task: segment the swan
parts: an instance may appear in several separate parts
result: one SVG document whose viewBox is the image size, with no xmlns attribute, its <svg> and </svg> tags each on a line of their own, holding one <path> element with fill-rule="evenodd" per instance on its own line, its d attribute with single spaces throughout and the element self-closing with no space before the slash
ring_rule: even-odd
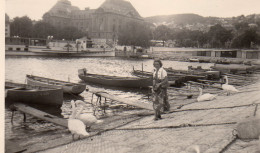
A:
<svg viewBox="0 0 260 153">
<path fill-rule="evenodd" d="M 233 86 L 228 84 L 228 77 L 226 76 L 224 76 L 224 79 L 226 79 L 226 83 L 222 85 L 222 89 L 226 91 L 227 91 L 227 95 L 230 95 L 230 92 L 238 92 L 238 90 Z"/>
<path fill-rule="evenodd" d="M 80 110 L 76 115 L 75 118 L 81 120 L 90 130 L 90 127 L 94 124 L 98 123 L 102 123 L 103 121 L 104 120 L 99 120 L 93 115 L 89 113 L 87 113 L 81 114 L 81 112 L 85 109 L 83 108 L 87 105 L 83 102 L 84 101 L 78 100 L 74 103 L 77 105 L 81 104 L 79 105 L 81 105 L 81 109 Z"/>
<path fill-rule="evenodd" d="M 193 145 L 187 148 L 189 149 L 186 151 L 190 152 L 194 152 L 195 150 L 196 153 L 200 153 L 200 147 L 197 145 Z"/>
<path fill-rule="evenodd" d="M 75 118 L 76 112 L 75 108 L 75 104 L 74 100 L 71 101 L 72 109 L 72 116 L 71 114 L 68 120 L 68 128 L 71 133 L 72 133 L 72 137 L 74 141 L 74 136 L 75 134 L 79 135 L 79 139 L 80 137 L 80 135 L 87 136 L 90 134 L 87 132 L 86 131 L 86 127 L 84 123 L 78 119 Z"/>
<path fill-rule="evenodd" d="M 198 102 L 205 101 L 209 101 L 214 99 L 218 96 L 213 94 L 208 93 L 202 94 L 203 90 L 202 92 L 202 88 L 199 88 L 200 93 L 199 94 L 198 98 L 197 99 Z"/>
</svg>

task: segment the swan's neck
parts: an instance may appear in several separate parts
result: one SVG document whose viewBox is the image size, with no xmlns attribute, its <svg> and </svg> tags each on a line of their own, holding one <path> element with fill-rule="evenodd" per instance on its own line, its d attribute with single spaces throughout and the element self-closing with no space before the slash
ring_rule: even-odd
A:
<svg viewBox="0 0 260 153">
<path fill-rule="evenodd" d="M 81 106 L 80 110 L 78 112 L 75 117 L 78 118 L 76 117 L 80 117 L 79 116 L 84 109 L 84 106 Z"/>
<path fill-rule="evenodd" d="M 75 107 L 75 103 L 72 103 L 72 115 L 70 117 L 71 119 L 75 119 L 76 112 Z"/>
<path fill-rule="evenodd" d="M 200 90 L 199 96 L 203 95 L 202 94 L 202 90 Z"/>
<path fill-rule="evenodd" d="M 228 85 L 228 77 L 226 77 L 226 83 L 224 84 Z"/>
</svg>

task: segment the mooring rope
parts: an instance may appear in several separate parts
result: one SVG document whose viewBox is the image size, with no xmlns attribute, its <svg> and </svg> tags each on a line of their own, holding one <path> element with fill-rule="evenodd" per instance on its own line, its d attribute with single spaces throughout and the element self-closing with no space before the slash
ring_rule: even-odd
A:
<svg viewBox="0 0 260 153">
<path fill-rule="evenodd" d="M 258 109 L 258 105 L 257 103 L 255 107 L 254 114 L 253 114 L 255 117 Z"/>
<path fill-rule="evenodd" d="M 236 108 L 241 107 L 252 106 L 256 104 L 260 104 L 260 103 L 252 103 L 254 104 L 249 104 L 236 106 L 224 107 L 220 107 L 206 108 L 198 109 L 200 108 L 196 109 L 191 109 L 179 110 L 175 110 L 169 112 L 171 113 L 177 112 L 188 111 L 198 111 L 205 110 L 220 109 L 225 109 Z M 256 101 L 258 101 L 257 99 Z"/>
</svg>

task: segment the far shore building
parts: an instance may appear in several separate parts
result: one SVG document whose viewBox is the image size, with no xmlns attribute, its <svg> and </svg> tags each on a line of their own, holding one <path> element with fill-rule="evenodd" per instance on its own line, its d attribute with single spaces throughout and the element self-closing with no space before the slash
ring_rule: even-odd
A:
<svg viewBox="0 0 260 153">
<path fill-rule="evenodd" d="M 118 37 L 118 33 L 120 29 L 127 25 L 128 22 L 144 22 L 144 20 L 139 14 L 129 1 L 121 0 L 106 0 L 101 6 L 96 9 L 92 9 L 86 8 L 82 10 L 75 6 L 72 6 L 70 0 L 59 0 L 50 10 L 43 15 L 43 20 L 53 25 L 53 26 L 62 28 L 66 26 L 71 26 L 75 27 L 79 30 L 88 34 L 91 39 L 93 44 L 102 45 L 104 46 L 114 44 L 117 42 Z"/>
<path fill-rule="evenodd" d="M 10 37 L 10 19 L 8 15 L 6 13 L 5 15 L 5 37 Z"/>
</svg>

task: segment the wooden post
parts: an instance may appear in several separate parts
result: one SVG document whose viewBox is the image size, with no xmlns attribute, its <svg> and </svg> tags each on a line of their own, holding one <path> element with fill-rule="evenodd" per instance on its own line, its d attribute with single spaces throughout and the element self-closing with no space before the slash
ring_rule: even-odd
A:
<svg viewBox="0 0 260 153">
<path fill-rule="evenodd" d="M 143 71 L 143 62 L 142 64 L 142 73 Z"/>
</svg>

